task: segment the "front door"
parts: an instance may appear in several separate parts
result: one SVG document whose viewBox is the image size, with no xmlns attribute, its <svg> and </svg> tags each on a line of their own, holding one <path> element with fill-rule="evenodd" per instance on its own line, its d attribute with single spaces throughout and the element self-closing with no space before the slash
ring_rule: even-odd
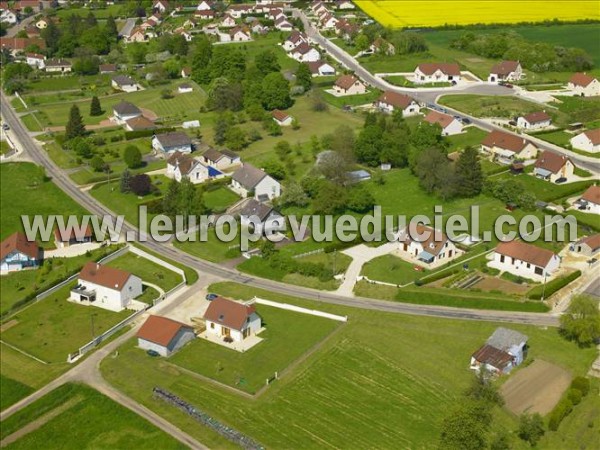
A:
<svg viewBox="0 0 600 450">
<path fill-rule="evenodd" d="M 230 329 L 222 326 L 221 329 L 221 335 L 224 336 L 230 336 Z"/>
</svg>

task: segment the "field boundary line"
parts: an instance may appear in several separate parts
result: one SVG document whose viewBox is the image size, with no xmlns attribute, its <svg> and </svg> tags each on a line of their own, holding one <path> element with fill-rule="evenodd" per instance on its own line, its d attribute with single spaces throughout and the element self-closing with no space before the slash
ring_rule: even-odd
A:
<svg viewBox="0 0 600 450">
<path fill-rule="evenodd" d="M 50 365 L 50 363 L 41 359 L 36 357 L 37 356 L 32 355 L 21 349 L 5 341 L 0 339 L 0 343 L 5 345 L 10 348 L 36 361 L 45 365 Z"/>
</svg>

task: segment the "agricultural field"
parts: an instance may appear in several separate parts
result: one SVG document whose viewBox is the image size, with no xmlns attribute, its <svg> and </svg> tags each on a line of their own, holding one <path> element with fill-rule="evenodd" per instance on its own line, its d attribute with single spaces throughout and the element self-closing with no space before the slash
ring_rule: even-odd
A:
<svg viewBox="0 0 600 450">
<path fill-rule="evenodd" d="M 207 444 L 213 439 L 208 430 L 188 421 L 170 406 L 153 400 L 151 389 L 157 385 L 174 393 L 217 419 L 250 436 L 269 448 L 304 448 L 347 447 L 350 441 L 352 448 L 379 447 L 431 448 L 437 444 L 441 423 L 448 409 L 454 406 L 472 377 L 467 368 L 469 357 L 498 325 L 493 323 L 439 319 L 368 311 L 302 300 L 258 290 L 231 283 L 210 286 L 211 291 L 236 298 L 262 297 L 349 316 L 348 322 L 317 351 L 272 385 L 258 398 L 248 399 L 161 363 L 135 348 L 133 341 L 115 358 L 107 358 L 100 366 L 104 376 L 124 392 Z M 564 368 L 574 375 L 584 374 L 596 355 L 595 348 L 580 349 L 573 343 L 563 340 L 555 329 L 516 325 L 510 327 L 528 335 L 530 346 L 529 359 L 542 359 Z M 498 424 L 511 432 L 516 429 L 519 420 L 505 410 L 498 410 Z M 547 449 L 560 447 L 560 430 L 545 437 Z M 581 409 L 572 413 L 582 421 L 588 416 L 590 409 L 582 404 Z M 514 437 L 510 447 L 519 450 L 527 447 Z M 593 443 L 593 434 L 587 433 L 585 443 Z M 415 351 L 415 336 L 418 336 L 418 351 Z"/>
<path fill-rule="evenodd" d="M 445 2 L 447 7 L 442 7 L 438 1 L 428 0 L 357 0 L 356 4 L 367 14 L 383 25 L 396 28 L 419 27 L 436 27 L 448 24 L 455 25 L 465 25 L 481 23 L 498 23 L 509 24 L 527 22 L 539 22 L 556 19 L 564 21 L 573 21 L 583 19 L 600 19 L 600 12 L 593 1 L 574 1 L 558 0 L 551 2 L 543 2 L 532 0 L 519 1 L 519 8 L 507 8 L 506 3 L 498 0 L 490 0 L 478 2 L 466 1 L 459 1 Z"/>
<path fill-rule="evenodd" d="M 0 436 L 10 449 L 27 449 L 47 446 L 49 442 L 60 442 L 61 449 L 102 448 L 145 448 L 152 447 L 166 450 L 187 448 L 179 442 L 144 419 L 95 390 L 87 386 L 78 384 L 65 384 L 15 414 L 2 422 L 2 430 Z M 16 434 L 29 424 L 31 429 L 22 431 L 20 435 Z"/>
</svg>

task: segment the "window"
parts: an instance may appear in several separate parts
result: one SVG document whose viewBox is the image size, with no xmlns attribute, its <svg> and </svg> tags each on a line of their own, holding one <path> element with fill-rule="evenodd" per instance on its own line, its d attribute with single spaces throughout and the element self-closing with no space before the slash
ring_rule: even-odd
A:
<svg viewBox="0 0 600 450">
<path fill-rule="evenodd" d="M 505 257 L 504 255 L 500 255 L 500 262 L 503 263 L 505 262 Z"/>
<path fill-rule="evenodd" d="M 213 329 L 215 328 L 215 325 L 212 321 L 210 324 L 210 328 Z"/>
<path fill-rule="evenodd" d="M 539 275 L 543 275 L 543 269 L 540 267 L 535 267 L 535 274 Z"/>
<path fill-rule="evenodd" d="M 530 263 L 527 263 L 527 267 L 529 270 L 530 266 Z"/>
</svg>

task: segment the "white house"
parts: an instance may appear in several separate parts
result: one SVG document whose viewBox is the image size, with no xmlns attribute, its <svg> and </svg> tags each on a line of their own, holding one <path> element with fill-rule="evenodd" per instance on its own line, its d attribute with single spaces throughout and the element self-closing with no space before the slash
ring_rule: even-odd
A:
<svg viewBox="0 0 600 450">
<path fill-rule="evenodd" d="M 170 132 L 156 135 L 152 139 L 152 146 L 157 152 L 165 154 L 170 154 L 178 151 L 182 153 L 191 153 L 192 149 L 192 145 L 191 140 L 187 134 L 183 132 Z"/>
<path fill-rule="evenodd" d="M 526 357 L 528 337 L 516 331 L 502 327 L 498 327 L 482 347 L 471 356 L 470 368 L 478 373 L 482 368 L 486 371 L 495 375 L 507 374 L 515 367 L 521 364 Z"/>
<path fill-rule="evenodd" d="M 0 23 L 15 24 L 18 22 L 18 17 L 15 11 L 13 11 L 9 9 L 5 9 L 0 12 Z"/>
<path fill-rule="evenodd" d="M 26 62 L 29 66 L 42 70 L 45 68 L 45 63 L 46 57 L 43 55 L 35 53 L 27 53 L 26 58 Z"/>
<path fill-rule="evenodd" d="M 123 124 L 127 121 L 134 118 L 142 116 L 142 112 L 138 107 L 131 103 L 123 100 L 117 104 L 113 108 L 113 120 L 118 124 Z"/>
<path fill-rule="evenodd" d="M 348 0 L 338 0 L 336 3 L 336 8 L 340 10 L 351 10 L 355 9 L 355 6 L 352 1 Z"/>
<path fill-rule="evenodd" d="M 572 161 L 566 156 L 546 150 L 540 154 L 535 164 L 534 171 L 534 175 L 539 178 L 553 182 L 555 182 L 560 179 L 568 180 L 573 176 L 575 167 Z"/>
<path fill-rule="evenodd" d="M 178 93 L 180 93 L 180 94 L 193 92 L 193 88 L 190 84 L 186 83 L 184 83 L 178 86 Z"/>
<path fill-rule="evenodd" d="M 265 201 L 274 199 L 281 195 L 281 186 L 279 182 L 265 172 L 247 163 L 243 163 L 241 168 L 235 171 L 232 177 L 231 189 L 243 197 L 248 197 L 250 193 L 254 193 L 254 198 L 259 201 Z"/>
<path fill-rule="evenodd" d="M 131 300 L 142 294 L 142 280 L 138 277 L 128 272 L 90 261 L 84 266 L 79 274 L 77 286 L 71 290 L 70 300 L 88 305 L 92 305 L 105 309 L 118 312 L 123 310 L 130 304 Z"/>
<path fill-rule="evenodd" d="M 74 245 L 92 242 L 93 233 L 91 228 L 92 227 L 88 226 L 84 228 L 82 227 L 75 227 L 69 230 L 64 229 L 60 231 L 57 227 L 54 232 L 54 240 L 56 248 L 65 248 Z"/>
<path fill-rule="evenodd" d="M 160 356 L 167 357 L 174 353 L 186 344 L 195 338 L 194 328 L 188 325 L 165 317 L 150 315 L 139 330 L 136 335 L 138 339 L 138 347 L 144 350 L 151 350 L 157 352 Z"/>
<path fill-rule="evenodd" d="M 436 123 L 440 125 L 442 129 L 441 136 L 449 136 L 462 133 L 463 125 L 460 121 L 453 117 L 449 115 L 441 113 L 437 111 L 431 110 L 424 119 L 427 123 L 434 124 Z"/>
<path fill-rule="evenodd" d="M 488 78 L 488 82 L 493 83 L 503 82 L 507 81 L 510 82 L 519 81 L 523 77 L 523 73 L 522 68 L 519 61 L 507 61 L 505 60 L 493 66 L 491 70 Z"/>
<path fill-rule="evenodd" d="M 111 85 L 114 89 L 126 92 L 132 92 L 137 91 L 139 87 L 134 79 L 128 76 L 124 75 L 115 75 L 111 81 Z"/>
<path fill-rule="evenodd" d="M 538 130 L 546 128 L 550 126 L 552 121 L 551 117 L 544 111 L 539 111 L 518 117 L 517 122 L 517 127 L 522 129 L 531 131 Z"/>
<path fill-rule="evenodd" d="M 334 67 L 325 61 L 319 60 L 320 61 L 309 62 L 305 63 L 309 68 L 313 77 L 326 76 L 332 76 L 336 74 L 336 71 Z"/>
<path fill-rule="evenodd" d="M 544 249 L 531 244 L 520 241 L 511 241 L 509 242 L 501 242 L 496 248 L 493 255 L 493 259 L 487 264 L 491 267 L 519 276 L 537 281 L 541 281 L 546 277 L 551 277 L 559 267 L 560 263 L 560 258 L 550 250 Z"/>
<path fill-rule="evenodd" d="M 15 232 L 0 243 L 0 272 L 4 273 L 21 270 L 27 268 L 33 268 L 38 266 L 42 259 L 40 249 L 35 241 L 29 241 L 24 233 Z"/>
<path fill-rule="evenodd" d="M 296 60 L 300 62 L 306 62 L 317 61 L 321 59 L 321 55 L 320 55 L 319 51 L 305 43 L 302 43 L 296 47 L 291 53 L 292 57 Z"/>
<path fill-rule="evenodd" d="M 236 23 L 235 18 L 228 14 L 226 14 L 223 18 L 220 23 L 220 26 L 227 28 L 235 27 Z"/>
<path fill-rule="evenodd" d="M 246 15 L 252 14 L 254 11 L 254 5 L 246 4 L 230 4 L 226 11 L 228 14 L 237 19 L 239 19 Z"/>
<path fill-rule="evenodd" d="M 213 168 L 205 166 L 202 162 L 194 158 L 187 153 L 182 153 L 176 150 L 167 160 L 167 165 L 166 176 L 175 180 L 181 182 L 183 178 L 188 178 L 193 184 L 198 184 L 212 178 L 216 178 L 222 176 L 221 172 Z"/>
<path fill-rule="evenodd" d="M 600 83 L 597 78 L 591 76 L 584 73 L 575 73 L 568 82 L 567 87 L 569 90 L 573 91 L 575 95 L 585 97 L 596 96 L 600 96 Z"/>
<path fill-rule="evenodd" d="M 399 250 L 405 253 L 409 256 L 427 264 L 450 261 L 458 256 L 455 244 L 442 232 L 421 224 L 418 224 L 414 229 L 407 227 L 398 234 Z"/>
<path fill-rule="evenodd" d="M 232 342 L 241 342 L 249 337 L 258 333 L 261 329 L 261 318 L 256 312 L 256 307 L 252 304 L 245 304 L 221 297 L 218 297 L 211 301 L 204 315 L 206 326 L 206 334 L 215 337 Z"/>
<path fill-rule="evenodd" d="M 162 13 L 163 13 L 168 10 L 169 6 L 169 2 L 166 0 L 156 0 L 153 4 L 153 9 Z"/>
<path fill-rule="evenodd" d="M 279 17 L 275 22 L 274 27 L 279 30 L 284 31 L 292 31 L 293 29 L 293 24 L 288 21 L 286 17 Z"/>
<path fill-rule="evenodd" d="M 596 256 L 600 251 L 600 233 L 594 235 L 588 236 L 577 241 L 573 246 L 573 250 L 576 252 L 584 255 L 590 257 Z"/>
<path fill-rule="evenodd" d="M 413 116 L 420 113 L 420 105 L 411 97 L 407 95 L 398 93 L 391 91 L 385 91 L 378 99 L 375 103 L 376 108 L 383 112 L 391 114 L 397 109 L 401 111 L 403 117 Z"/>
<path fill-rule="evenodd" d="M 290 35 L 283 43 L 283 47 L 286 52 L 289 52 L 297 48 L 300 44 L 304 43 L 308 43 L 308 37 L 302 32 L 294 30 Z"/>
<path fill-rule="evenodd" d="M 320 21 L 321 27 L 326 30 L 333 29 L 338 21 L 336 17 L 329 13 L 326 13 L 321 16 Z"/>
<path fill-rule="evenodd" d="M 581 198 L 577 202 L 578 208 L 579 210 L 595 214 L 600 214 L 600 186 L 595 185 L 589 187 L 584 193 Z"/>
<path fill-rule="evenodd" d="M 50 73 L 70 73 L 72 70 L 72 66 L 71 62 L 63 59 L 50 59 L 45 62 L 45 72 Z"/>
<path fill-rule="evenodd" d="M 196 9 L 198 11 L 208 11 L 212 10 L 212 6 L 213 2 L 211 1 L 202 0 L 198 5 Z"/>
<path fill-rule="evenodd" d="M 240 222 L 242 226 L 252 229 L 255 233 L 263 235 L 271 234 L 279 231 L 284 224 L 284 217 L 272 207 L 264 203 L 259 202 L 253 198 L 249 198 L 239 201 L 234 207 L 227 211 L 229 214 L 240 217 Z"/>
<path fill-rule="evenodd" d="M 493 130 L 482 140 L 481 149 L 482 153 L 505 164 L 510 164 L 516 159 L 525 160 L 535 158 L 538 150 L 534 144 L 527 140 L 517 135 L 498 130 Z"/>
<path fill-rule="evenodd" d="M 570 143 L 573 148 L 590 152 L 600 152 L 600 128 L 585 131 L 577 135 L 570 139 Z"/>
<path fill-rule="evenodd" d="M 292 125 L 293 121 L 293 117 L 286 113 L 280 110 L 276 109 L 274 110 L 273 110 L 271 114 L 274 121 L 280 126 L 288 126 Z"/>
<path fill-rule="evenodd" d="M 365 84 L 359 79 L 353 75 L 343 75 L 337 79 L 333 85 L 333 89 L 338 96 L 353 95 L 365 94 L 367 92 L 367 88 Z"/>
<path fill-rule="evenodd" d="M 418 84 L 430 83 L 449 82 L 453 83 L 459 81 L 461 77 L 459 64 L 454 63 L 423 63 L 418 65 L 414 72 L 414 82 Z"/>
<path fill-rule="evenodd" d="M 141 27 L 137 27 L 128 35 L 124 36 L 124 42 L 127 43 L 144 42 L 148 42 L 149 38 L 150 35 L 140 26 Z"/>
<path fill-rule="evenodd" d="M 232 28 L 229 33 L 232 42 L 247 42 L 252 40 L 251 34 L 249 30 L 247 28 L 237 27 Z"/>
<path fill-rule="evenodd" d="M 202 154 L 202 162 L 206 165 L 213 167 L 219 170 L 224 170 L 241 164 L 241 160 L 240 156 L 236 153 L 230 150 L 224 149 L 220 151 L 214 148 L 210 147 Z"/>
</svg>

